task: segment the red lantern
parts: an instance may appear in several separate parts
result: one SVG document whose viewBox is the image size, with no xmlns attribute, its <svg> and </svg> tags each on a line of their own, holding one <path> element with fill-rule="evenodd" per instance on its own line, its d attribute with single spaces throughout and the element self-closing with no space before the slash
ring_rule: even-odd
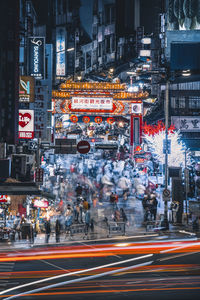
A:
<svg viewBox="0 0 200 300">
<path fill-rule="evenodd" d="M 113 124 L 115 121 L 115 119 L 111 117 L 107 118 L 107 123 L 109 124 Z"/>
<path fill-rule="evenodd" d="M 70 122 L 77 123 L 78 121 L 78 117 L 76 115 L 72 115 L 70 119 L 72 121 Z"/>
<path fill-rule="evenodd" d="M 98 124 L 102 123 L 102 117 L 95 117 L 95 119 L 94 119 L 97 124 L 98 122 Z"/>
<path fill-rule="evenodd" d="M 142 149 L 142 147 L 140 146 L 136 146 L 135 150 L 136 152 L 140 152 Z"/>
<path fill-rule="evenodd" d="M 85 115 L 82 119 L 83 122 L 85 123 L 89 123 L 90 121 L 90 117 L 86 116 Z"/>
</svg>

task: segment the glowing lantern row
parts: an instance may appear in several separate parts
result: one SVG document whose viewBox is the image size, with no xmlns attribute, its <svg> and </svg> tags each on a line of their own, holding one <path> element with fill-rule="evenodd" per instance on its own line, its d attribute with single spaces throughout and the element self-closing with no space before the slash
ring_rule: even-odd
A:
<svg viewBox="0 0 200 300">
<path fill-rule="evenodd" d="M 70 118 L 71 122 L 76 123 L 78 122 L 78 117 L 76 115 L 72 115 Z M 102 117 L 98 116 L 96 117 L 95 117 L 94 121 L 96 121 L 94 122 L 98 124 L 102 123 L 103 119 L 102 121 Z M 82 116 L 82 121 L 87 124 L 88 123 L 91 121 L 90 118 L 91 117 L 85 116 L 83 118 Z M 115 119 L 111 117 L 107 118 L 107 123 L 109 124 L 113 124 L 115 121 Z"/>
<path fill-rule="evenodd" d="M 90 117 L 86 116 L 85 115 L 82 119 L 83 122 L 85 123 L 89 123 L 90 121 Z"/>
</svg>

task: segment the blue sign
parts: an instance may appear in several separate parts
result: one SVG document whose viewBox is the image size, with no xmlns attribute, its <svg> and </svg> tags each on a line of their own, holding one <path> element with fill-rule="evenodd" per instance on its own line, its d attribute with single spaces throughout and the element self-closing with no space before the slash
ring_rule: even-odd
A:
<svg viewBox="0 0 200 300">
<path fill-rule="evenodd" d="M 171 154 L 171 140 L 169 139 L 166 140 L 165 138 L 163 141 L 163 154 L 167 153 L 166 152 L 166 150 L 168 154 Z"/>
<path fill-rule="evenodd" d="M 45 66 L 44 67 L 45 61 L 45 38 L 43 37 L 29 37 L 28 40 L 28 67 L 29 75 L 34 77 L 37 79 L 43 79 L 45 78 L 44 74 Z"/>
</svg>

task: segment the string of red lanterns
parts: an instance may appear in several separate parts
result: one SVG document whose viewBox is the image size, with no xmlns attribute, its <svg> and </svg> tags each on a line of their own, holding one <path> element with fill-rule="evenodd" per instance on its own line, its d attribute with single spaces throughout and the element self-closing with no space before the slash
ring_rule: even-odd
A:
<svg viewBox="0 0 200 300">
<path fill-rule="evenodd" d="M 99 124 L 102 123 L 103 120 L 101 116 L 96 116 L 94 119 L 95 123 Z M 87 124 L 91 122 L 91 120 L 89 116 L 83 116 L 82 119 L 83 122 Z M 70 118 L 71 122 L 76 123 L 78 122 L 78 117 L 76 115 L 72 115 Z M 111 117 L 108 117 L 106 120 L 108 124 L 112 125 L 115 121 L 115 119 Z"/>
</svg>

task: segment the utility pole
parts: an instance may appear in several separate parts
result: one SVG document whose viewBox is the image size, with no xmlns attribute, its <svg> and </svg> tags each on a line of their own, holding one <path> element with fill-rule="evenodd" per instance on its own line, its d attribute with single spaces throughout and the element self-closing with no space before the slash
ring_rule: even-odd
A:
<svg viewBox="0 0 200 300">
<path fill-rule="evenodd" d="M 188 225 L 188 202 L 187 204 L 188 199 L 187 194 L 188 194 L 189 186 L 189 170 L 187 168 L 187 151 L 185 148 L 185 169 L 184 173 L 185 179 L 185 193 L 186 209 L 186 221 Z"/>
<path fill-rule="evenodd" d="M 168 187 L 168 150 L 169 152 L 168 145 L 168 131 L 169 123 L 168 125 L 169 113 L 169 83 L 168 74 L 166 74 L 167 78 L 166 84 L 165 99 L 165 140 L 166 144 L 165 155 L 165 189 L 169 188 Z M 169 229 L 168 215 L 168 201 L 165 200 L 164 205 L 164 220 L 165 228 L 168 229 Z"/>
</svg>

